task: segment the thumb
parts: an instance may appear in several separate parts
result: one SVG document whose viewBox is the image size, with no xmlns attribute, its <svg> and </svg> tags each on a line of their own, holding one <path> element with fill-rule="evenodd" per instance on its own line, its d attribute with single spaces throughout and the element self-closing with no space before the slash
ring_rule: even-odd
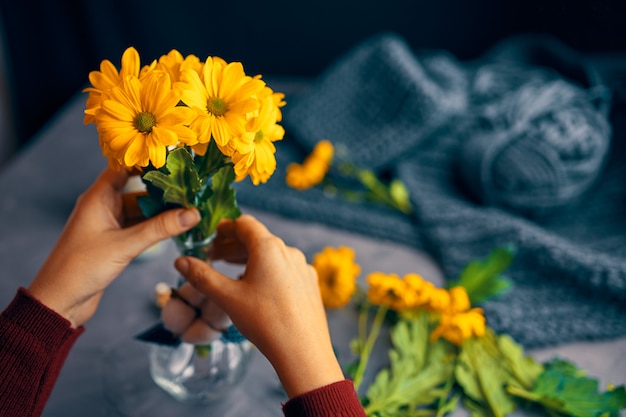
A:
<svg viewBox="0 0 626 417">
<path fill-rule="evenodd" d="M 236 281 L 216 270 L 207 263 L 197 258 L 189 256 L 177 258 L 175 262 L 175 267 L 184 278 L 195 288 L 200 292 L 204 294 L 219 306 L 223 310 L 229 315 L 228 309 L 230 305 L 229 299 L 231 294 L 235 294 Z"/>
<path fill-rule="evenodd" d="M 153 245 L 163 240 L 176 236 L 189 230 L 193 227 L 198 224 L 201 219 L 199 211 L 195 209 L 172 209 L 162 213 L 125 229 L 127 233 L 125 241 L 133 257 L 138 255 Z"/>
</svg>

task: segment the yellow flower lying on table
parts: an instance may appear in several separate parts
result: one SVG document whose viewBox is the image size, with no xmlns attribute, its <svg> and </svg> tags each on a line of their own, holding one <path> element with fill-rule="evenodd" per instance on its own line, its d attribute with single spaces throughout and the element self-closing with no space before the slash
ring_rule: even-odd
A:
<svg viewBox="0 0 626 417">
<path fill-rule="evenodd" d="M 373 305 L 384 305 L 393 310 L 407 316 L 413 315 L 423 310 L 433 313 L 438 319 L 439 325 L 431 334 L 431 340 L 436 340 L 441 337 L 457 345 L 461 346 L 465 340 L 472 337 L 485 335 L 485 321 L 481 307 L 470 309 L 470 302 L 465 288 L 459 286 L 448 289 L 438 288 L 417 274 L 408 274 L 401 278 L 395 274 L 384 274 L 377 271 L 368 275 L 367 280 L 369 287 L 367 295 L 369 302 Z"/>
<path fill-rule="evenodd" d="M 386 274 L 379 272 L 373 272 L 367 276 L 366 280 L 369 286 L 367 297 L 370 303 L 374 305 L 385 305 L 393 310 L 400 311 L 415 307 L 418 305 L 418 298 L 416 292 L 412 290 L 407 280 L 401 278 L 395 274 Z M 415 273 L 411 276 L 417 276 Z"/>
<path fill-rule="evenodd" d="M 409 215 L 413 209 L 409 199 L 408 191 L 404 183 L 395 178 L 387 184 L 377 177 L 376 173 L 364 167 L 358 167 L 345 160 L 336 161 L 334 145 L 328 140 L 321 140 L 316 145 L 311 153 L 306 156 L 302 164 L 292 163 L 288 165 L 285 180 L 289 187 L 299 190 L 305 190 L 323 183 L 326 185 L 325 189 L 331 193 L 339 193 L 348 199 L 354 201 L 366 201 L 378 203 Z M 355 180 L 362 186 L 360 190 L 343 188 L 326 176 L 334 162 L 337 166 L 337 171 L 341 176 Z"/>
<path fill-rule="evenodd" d="M 336 308 L 345 306 L 351 299 L 357 288 L 356 280 L 361 270 L 359 265 L 355 263 L 355 254 L 353 249 L 344 246 L 336 248 L 327 247 L 321 252 L 315 255 L 312 264 L 318 275 L 320 289 L 323 302 L 326 307 L 331 308 Z"/>
<path fill-rule="evenodd" d="M 322 140 L 315 146 L 313 150 L 305 159 L 302 164 L 292 163 L 287 166 L 287 170 L 286 179 L 287 185 L 295 189 L 304 190 L 320 184 L 326 175 L 331 165 L 334 154 L 334 148 L 331 142 L 326 140 Z"/>
</svg>

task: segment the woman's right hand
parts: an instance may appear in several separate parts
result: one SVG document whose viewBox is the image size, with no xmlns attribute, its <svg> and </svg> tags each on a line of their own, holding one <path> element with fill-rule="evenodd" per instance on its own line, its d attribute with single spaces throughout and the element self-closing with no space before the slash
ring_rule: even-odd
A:
<svg viewBox="0 0 626 417">
<path fill-rule="evenodd" d="M 316 272 L 300 250 L 285 245 L 281 239 L 269 232 L 267 228 L 252 216 L 243 215 L 234 221 L 225 221 L 220 224 L 214 244 L 213 259 L 221 259 L 228 262 L 245 264 L 245 269 L 240 279 L 236 280 L 224 275 L 201 260 L 191 257 L 182 257 L 176 260 L 175 265 L 178 270 L 193 286 L 212 300 L 230 316 L 236 328 L 262 352 L 273 365 L 287 393 L 289 398 L 345 378 L 333 351 L 325 312 L 321 299 Z"/>
</svg>

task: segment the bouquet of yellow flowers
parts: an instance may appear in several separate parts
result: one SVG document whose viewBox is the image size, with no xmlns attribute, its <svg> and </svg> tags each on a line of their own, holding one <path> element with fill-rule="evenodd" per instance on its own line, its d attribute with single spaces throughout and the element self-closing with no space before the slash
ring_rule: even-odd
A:
<svg viewBox="0 0 626 417">
<path fill-rule="evenodd" d="M 84 122 L 96 125 L 102 152 L 113 168 L 139 171 L 149 194 L 138 200 L 144 215 L 149 217 L 171 207 L 197 208 L 203 217 L 201 223 L 185 237 L 200 240 L 211 238 L 220 219 L 239 216 L 232 183 L 249 177 L 255 185 L 266 182 L 276 170 L 274 142 L 283 139 L 284 129 L 278 124 L 282 117 L 280 108 L 284 105 L 284 94 L 275 92 L 258 76 L 248 76 L 240 62 L 228 63 L 218 57 L 207 57 L 204 62 L 194 55 L 184 56 L 174 49 L 148 65 L 141 66 L 139 55 L 135 48 L 130 47 L 123 53 L 119 70 L 108 60 L 103 60 L 98 71 L 89 73 L 90 86 L 83 91 L 88 93 Z"/>
<path fill-rule="evenodd" d="M 89 73 L 84 123 L 96 125 L 102 152 L 114 170 L 124 169 L 140 175 L 145 190 L 127 194 L 131 217 L 151 217 L 174 207 L 195 208 L 201 213 L 201 221 L 196 227 L 174 239 L 181 253 L 207 260 L 217 226 L 222 219 L 240 216 L 233 183 L 249 177 L 254 185 L 267 182 L 276 169 L 274 142 L 283 139 L 284 129 L 280 125 L 284 95 L 273 91 L 259 76 L 248 76 L 239 62 L 228 63 L 219 57 L 207 57 L 204 62 L 194 55 L 185 56 L 175 50 L 142 67 L 137 49 L 130 47 L 123 53 L 119 70 L 108 60 L 102 60 L 99 71 Z M 240 334 L 223 311 L 188 285 L 183 285 L 177 289 L 169 288 L 167 304 L 163 305 L 161 322 L 136 337 L 140 340 L 151 342 L 150 373 L 156 384 L 181 401 L 208 401 L 218 398 L 243 375 L 251 346 Z"/>
</svg>

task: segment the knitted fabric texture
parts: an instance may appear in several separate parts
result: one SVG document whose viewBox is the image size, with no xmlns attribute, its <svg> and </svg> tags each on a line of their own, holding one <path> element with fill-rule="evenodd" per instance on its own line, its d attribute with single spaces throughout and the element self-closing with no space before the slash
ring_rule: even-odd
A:
<svg viewBox="0 0 626 417">
<path fill-rule="evenodd" d="M 290 120 L 299 122 L 288 124 L 289 130 L 309 152 L 319 140 L 324 138 L 333 142 L 337 151 L 336 158 L 345 158 L 357 165 L 379 170 L 392 164 L 425 135 L 448 119 L 450 115 L 463 112 L 467 106 L 467 81 L 462 70 L 451 57 L 443 53 L 434 53 L 418 61 L 405 41 L 394 34 L 384 34 L 369 40 L 361 46 L 355 48 L 337 61 L 317 80 L 312 93 L 302 100 L 295 100 L 286 111 Z"/>
<path fill-rule="evenodd" d="M 551 39 L 526 37 L 514 43 L 507 41 L 491 54 L 489 60 L 475 64 L 469 76 L 472 111 L 458 127 L 456 136 L 460 136 L 462 158 L 457 158 L 462 180 L 467 188 L 479 202 L 488 205 L 502 207 L 528 217 L 537 218 L 551 214 L 574 203 L 591 187 L 602 170 L 609 149 L 611 128 L 607 118 L 609 103 L 609 92 L 600 82 L 593 71 L 588 78 L 584 73 L 573 73 L 577 80 L 565 80 L 556 72 L 547 68 L 538 69 L 532 65 L 536 61 L 543 65 L 547 60 L 564 72 L 572 73 L 579 59 L 574 53 Z M 523 57 L 515 57 L 514 51 L 523 52 Z"/>
<path fill-rule="evenodd" d="M 513 290 L 483 304 L 488 322 L 497 332 L 506 332 L 528 348 L 580 340 L 609 338 L 626 335 L 626 153 L 622 120 L 626 120 L 622 104 L 613 102 L 609 115 L 610 93 L 616 89 L 616 79 L 604 75 L 620 72 L 582 56 L 549 37 L 521 37 L 508 39 L 477 61 L 462 63 L 443 52 L 414 53 L 397 35 L 384 34 L 362 42 L 331 66 L 304 95 L 288 98 L 283 120 L 289 136 L 278 147 L 278 171 L 260 190 L 240 182 L 239 202 L 302 220 L 317 222 L 424 249 L 436 258 L 447 277 L 455 278 L 470 260 L 484 257 L 495 247 L 513 243 L 517 250 L 514 263 L 507 272 L 515 284 Z M 336 143 L 341 157 L 385 175 L 398 177 L 407 185 L 415 211 L 412 217 L 371 204 L 350 202 L 317 188 L 302 192 L 286 188 L 283 173 L 288 162 L 300 161 L 318 140 L 326 138 Z"/>
</svg>

